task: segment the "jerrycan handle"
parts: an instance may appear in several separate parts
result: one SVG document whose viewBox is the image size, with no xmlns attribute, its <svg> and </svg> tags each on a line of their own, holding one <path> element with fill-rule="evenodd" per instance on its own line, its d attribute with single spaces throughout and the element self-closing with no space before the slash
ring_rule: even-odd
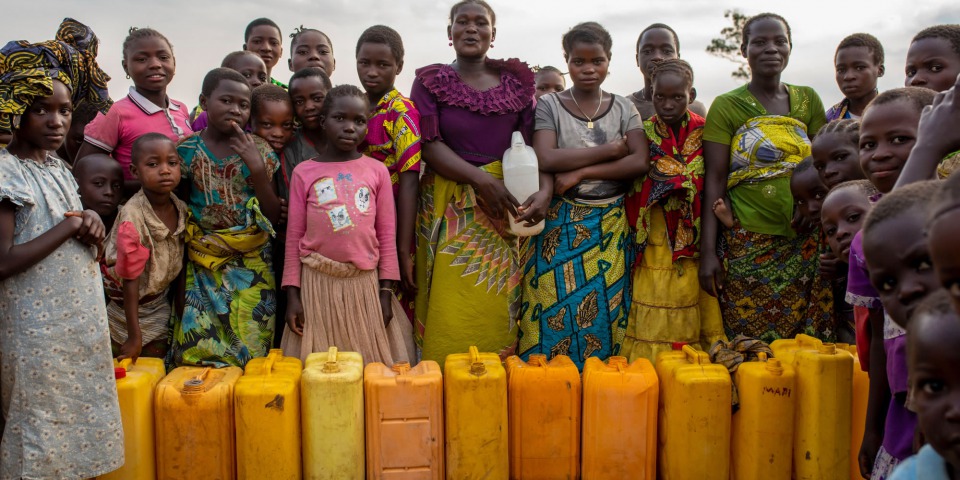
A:
<svg viewBox="0 0 960 480">
<path fill-rule="evenodd" d="M 212 367 L 206 367 L 197 375 L 185 381 L 184 381 L 182 393 L 185 394 L 196 394 L 204 392 L 204 382 L 206 377 L 210 371 Z"/>
<path fill-rule="evenodd" d="M 262 371 L 262 375 L 267 376 L 271 376 L 273 368 L 276 362 L 282 355 L 282 350 L 276 349 L 271 349 L 263 364 Z"/>
<path fill-rule="evenodd" d="M 129 371 L 132 364 L 132 359 L 126 358 L 118 362 L 118 366 L 125 369 L 127 371 Z"/>
<path fill-rule="evenodd" d="M 323 366 L 322 371 L 325 373 L 336 373 L 340 371 L 338 359 L 338 348 L 335 346 L 331 346 L 328 350 L 327 358 Z"/>
<path fill-rule="evenodd" d="M 469 347 L 470 362 L 471 360 L 470 373 L 476 376 L 481 376 L 486 373 L 486 369 L 485 364 L 481 361 L 479 352 L 478 347 L 474 346 Z"/>
<path fill-rule="evenodd" d="M 627 365 L 627 358 L 622 356 L 612 356 L 608 359 L 607 363 L 609 367 L 613 367 L 617 369 L 619 373 L 623 373 Z"/>
<path fill-rule="evenodd" d="M 796 338 L 798 345 L 804 348 L 819 349 L 823 342 L 819 339 L 815 337 L 809 335 L 803 334 L 798 334 Z"/>
<path fill-rule="evenodd" d="M 711 364 L 709 359 L 709 355 L 705 352 L 699 351 L 695 349 L 689 345 L 684 345 L 682 348 L 683 353 L 686 355 L 686 359 L 688 363 L 692 364 L 701 365 L 707 365 Z"/>
<path fill-rule="evenodd" d="M 532 354 L 529 358 L 528 364 L 531 366 L 547 368 L 548 364 L 546 355 L 542 354 Z"/>
</svg>

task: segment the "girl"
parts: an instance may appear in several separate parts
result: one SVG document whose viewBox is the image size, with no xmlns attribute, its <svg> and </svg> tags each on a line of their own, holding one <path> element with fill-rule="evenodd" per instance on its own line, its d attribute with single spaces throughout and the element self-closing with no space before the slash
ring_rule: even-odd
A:
<svg viewBox="0 0 960 480">
<path fill-rule="evenodd" d="M 733 229 L 724 231 L 723 239 L 727 246 L 724 266 L 717 254 L 719 235 L 716 214 L 703 215 L 701 251 L 700 280 L 702 287 L 712 295 L 719 295 L 727 337 L 743 334 L 769 342 L 805 333 L 827 338 L 833 332 L 831 288 L 818 274 L 819 239 L 809 234 L 797 235 L 792 228 L 793 202 L 789 186 L 792 169 L 810 153 L 809 138 L 826 123 L 822 103 L 813 89 L 781 83 L 781 76 L 789 60 L 792 47 L 789 25 L 780 15 L 765 13 L 750 18 L 743 27 L 741 50 L 750 67 L 751 79 L 748 84 L 720 96 L 711 105 L 703 135 L 706 166 L 706 201 L 712 206 L 727 194 L 736 222 Z M 770 148 L 776 161 L 770 162 L 758 156 Z"/>
<path fill-rule="evenodd" d="M 0 112 L 17 117 L 10 146 L 0 151 L 0 302 L 2 406 L 6 422 L 0 454 L 0 478 L 90 478 L 113 471 L 123 465 L 123 434 L 111 362 L 107 319 L 96 257 L 105 233 L 102 222 L 93 210 L 82 210 L 77 184 L 64 163 L 51 155 L 62 143 L 69 128 L 72 109 L 67 73 L 38 66 L 24 70 L 6 71 L 0 79 L 0 93 L 7 100 L 0 105 Z"/>
<path fill-rule="evenodd" d="M 282 155 L 283 150 L 292 139 L 294 135 L 294 113 L 293 106 L 287 91 L 280 87 L 272 84 L 268 84 L 254 88 L 252 93 L 250 125 L 253 133 L 267 141 L 277 155 Z"/>
<path fill-rule="evenodd" d="M 267 18 L 257 18 L 249 23 L 245 29 L 243 50 L 255 53 L 262 59 L 266 67 L 266 73 L 271 83 L 286 89 L 286 85 L 276 79 L 272 75 L 274 69 L 282 56 L 282 33 L 278 25 L 273 21 Z"/>
<path fill-rule="evenodd" d="M 586 358 L 596 356 L 602 359 L 619 354 L 624 335 L 629 306 L 623 299 L 630 291 L 628 267 L 633 261 L 630 235 L 624 208 L 624 196 L 631 182 L 649 170 L 649 154 L 639 115 L 634 106 L 623 97 L 603 92 L 601 86 L 606 77 L 612 46 L 610 34 L 596 22 L 585 22 L 574 27 L 564 35 L 562 42 L 573 87 L 563 93 L 546 95 L 538 101 L 534 143 L 542 171 L 556 175 L 555 194 L 551 202 L 543 232 L 523 245 L 523 297 L 519 353 L 525 361 L 531 354 L 568 355 L 581 369 Z"/>
<path fill-rule="evenodd" d="M 330 140 L 322 156 L 296 166 L 291 182 L 290 210 L 283 284 L 288 294 L 288 308 L 282 346 L 286 354 L 306 359 L 311 352 L 324 351 L 331 346 L 359 352 L 366 363 L 379 362 L 390 365 L 398 361 L 411 361 L 410 355 L 391 351 L 387 330 L 399 328 L 402 321 L 393 321 L 392 288 L 399 279 L 395 232 L 395 211 L 389 173 L 381 162 L 357 153 L 366 133 L 368 104 L 366 96 L 355 86 L 342 85 L 332 89 L 324 100 L 321 116 L 325 133 Z"/>
<path fill-rule="evenodd" d="M 294 134 L 293 138 L 285 147 L 281 156 L 281 169 L 276 182 L 279 196 L 283 199 L 288 199 L 289 193 L 289 183 L 293 170 L 297 165 L 305 160 L 316 157 L 325 147 L 325 141 L 320 119 L 320 112 L 326 94 L 332 87 L 330 79 L 320 68 L 309 67 L 300 70 L 291 77 L 289 85 L 289 91 L 295 114 L 300 126 Z"/>
<path fill-rule="evenodd" d="M 546 66 L 539 68 L 535 68 L 536 98 L 538 99 L 544 95 L 551 93 L 559 93 L 566 89 L 564 75 L 560 70 L 552 66 Z"/>
<path fill-rule="evenodd" d="M 188 215 L 186 205 L 173 193 L 181 179 L 180 159 L 174 143 L 161 133 L 149 133 L 134 141 L 131 169 L 143 186 L 122 208 L 106 242 L 106 256 L 102 273 L 108 301 L 107 305 L 113 349 L 118 359 L 131 358 L 134 362 L 142 354 L 149 357 L 165 358 L 168 344 L 168 326 L 171 315 L 169 288 L 181 273 L 183 262 L 184 240 Z"/>
<path fill-rule="evenodd" d="M 122 197 L 123 176 L 120 165 L 112 158 L 103 154 L 92 154 L 79 159 L 71 171 L 78 185 L 78 190 L 84 209 L 89 209 L 94 211 L 98 214 L 105 226 L 106 231 L 110 231 L 114 223 Z"/>
<path fill-rule="evenodd" d="M 242 366 L 251 358 L 266 355 L 273 339 L 276 304 L 270 237 L 274 232 L 272 226 L 279 219 L 281 206 L 274 188 L 273 176 L 279 166 L 276 155 L 265 141 L 242 130 L 249 120 L 251 95 L 250 87 L 242 75 L 232 69 L 216 68 L 204 77 L 200 102 L 209 115 L 209 127 L 180 143 L 177 149 L 183 163 L 185 189 L 183 193 L 196 224 L 187 247 L 189 260 L 186 267 L 186 305 L 181 320 L 174 323 L 171 351 L 173 364 L 231 365 Z"/>
<path fill-rule="evenodd" d="M 243 75 L 253 90 L 267 82 L 268 76 L 267 68 L 261 57 L 252 52 L 246 50 L 233 52 L 225 56 L 221 63 L 221 67 L 229 68 L 235 70 Z M 191 126 L 193 131 L 199 131 L 206 128 L 208 122 L 207 115 L 199 105 L 195 110 L 196 114 Z"/>
<path fill-rule="evenodd" d="M 867 105 L 878 93 L 877 86 L 878 78 L 883 76 L 885 71 L 884 62 L 884 51 L 881 43 L 872 35 L 865 33 L 855 33 L 843 39 L 837 47 L 834 60 L 837 84 L 844 96 L 843 100 L 829 109 L 826 114 L 828 123 L 840 119 L 859 119 Z"/>
<path fill-rule="evenodd" d="M 677 342 L 696 344 L 706 351 L 716 340 L 725 340 L 717 300 L 702 291 L 695 273 L 698 269 L 700 222 L 702 206 L 704 165 L 700 140 L 705 119 L 687 109 L 696 96 L 692 69 L 687 62 L 677 59 L 669 59 L 657 64 L 651 73 L 653 103 L 657 113 L 644 123 L 651 159 L 651 170 L 645 178 L 635 182 L 634 193 L 627 197 L 627 211 L 629 223 L 635 226 L 639 258 L 633 272 L 632 300 L 622 354 L 632 360 L 642 357 L 654 361 L 658 352 L 668 350 Z"/>
<path fill-rule="evenodd" d="M 627 97 L 634 103 L 642 118 L 652 117 L 655 113 L 652 96 L 652 79 L 651 75 L 657 63 L 669 59 L 679 59 L 679 39 L 676 33 L 670 26 L 660 23 L 654 23 L 645 28 L 638 37 L 636 47 L 636 63 L 644 79 L 644 88 Z M 694 99 L 689 106 L 690 111 L 701 116 L 706 116 L 706 108 L 701 102 Z"/>
<path fill-rule="evenodd" d="M 905 87 L 886 91 L 873 100 L 865 113 L 861 123 L 859 143 L 859 159 L 861 168 L 867 178 L 883 193 L 888 193 L 894 188 L 917 140 L 919 122 L 922 110 L 933 102 L 935 92 L 929 89 L 916 87 Z"/>
<path fill-rule="evenodd" d="M 174 76 L 176 64 L 172 46 L 165 36 L 153 29 L 132 27 L 123 44 L 123 69 L 135 85 L 130 88 L 128 96 L 116 102 L 106 115 L 99 115 L 85 128 L 85 141 L 78 154 L 78 158 L 93 153 L 102 153 L 110 155 L 118 161 L 123 169 L 125 198 L 141 188 L 130 169 L 132 145 L 135 140 L 145 133 L 158 132 L 168 136 L 172 141 L 178 141 L 193 132 L 189 124 L 189 111 L 184 103 L 169 98 L 165 92 Z"/>
<path fill-rule="evenodd" d="M 305 68 L 313 67 L 319 68 L 329 77 L 333 75 L 336 64 L 331 40 L 324 32 L 311 28 L 306 28 L 302 26 L 291 34 L 291 50 L 288 65 L 290 71 L 296 73 Z"/>
<path fill-rule="evenodd" d="M 811 155 L 813 159 L 813 164 L 823 182 L 829 190 L 842 183 L 865 178 L 859 162 L 859 149 L 860 121 L 852 119 L 833 120 L 820 130 L 812 142 Z"/>
</svg>

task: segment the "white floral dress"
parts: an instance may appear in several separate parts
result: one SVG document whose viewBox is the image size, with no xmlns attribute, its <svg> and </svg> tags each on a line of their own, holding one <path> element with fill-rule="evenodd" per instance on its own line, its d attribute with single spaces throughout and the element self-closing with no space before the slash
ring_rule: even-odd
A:
<svg viewBox="0 0 960 480">
<path fill-rule="evenodd" d="M 90 478 L 119 468 L 123 463 L 123 435 L 112 364 L 108 324 L 101 278 L 94 249 L 71 238 L 51 254 L 29 269 L 0 282 L 0 393 L 6 424 L 0 448 L 0 479 L 27 478 Z M 32 160 L 21 160 L 4 149 L 0 151 L 0 201 L 11 201 L 16 207 L 14 245 L 28 242 L 57 225 L 68 210 L 82 210 L 76 182 L 61 160 L 51 157 L 42 165 Z"/>
</svg>

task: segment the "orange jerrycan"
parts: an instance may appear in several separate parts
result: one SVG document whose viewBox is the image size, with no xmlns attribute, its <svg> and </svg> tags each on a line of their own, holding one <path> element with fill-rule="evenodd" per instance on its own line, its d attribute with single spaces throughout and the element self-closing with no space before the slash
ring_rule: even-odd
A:
<svg viewBox="0 0 960 480">
<path fill-rule="evenodd" d="M 659 427 L 659 473 L 662 480 L 712 479 L 729 480 L 731 411 L 731 380 L 727 368 L 720 365 L 711 364 L 708 354 L 686 345 L 682 348 L 685 358 L 683 362 L 663 362 L 664 374 L 660 391 L 663 408 L 663 422 Z"/>
<path fill-rule="evenodd" d="M 468 354 L 452 354 L 447 356 L 444 366 L 444 382 L 446 438 L 446 478 L 450 480 L 497 479 L 506 480 L 509 475 L 507 396 L 507 382 L 506 373 L 498 355 L 494 353 L 479 353 L 477 347 L 471 346 Z"/>
<path fill-rule="evenodd" d="M 367 478 L 381 480 L 399 479 L 406 480 L 440 480 L 444 478 L 444 435 L 442 374 L 436 361 L 423 361 L 413 368 L 406 362 L 395 364 L 392 368 L 380 363 L 369 363 L 364 370 L 364 392 L 366 397 L 365 410 L 366 414 Z"/>
<path fill-rule="evenodd" d="M 217 369 L 206 367 L 178 367 L 171 372 L 157 385 L 156 402 L 157 475 L 160 480 L 171 479 L 224 480 L 236 478 L 234 400 L 234 387 L 243 372 L 239 367 L 228 367 Z"/>
<path fill-rule="evenodd" d="M 365 470 L 363 375 L 363 359 L 358 352 L 339 352 L 336 347 L 331 347 L 327 352 L 319 352 L 308 355 L 301 382 L 303 445 L 303 477 L 310 480 L 363 480 Z"/>
<path fill-rule="evenodd" d="M 641 358 L 628 365 L 626 357 L 613 356 L 606 363 L 595 357 L 588 358 L 584 364 L 583 377 L 582 448 L 582 479 L 587 480 L 624 479 L 645 480 L 655 480 L 656 470 L 657 426 L 657 406 L 659 394 L 659 383 L 653 366 L 647 358 Z"/>
<path fill-rule="evenodd" d="M 862 480 L 859 470 L 858 459 L 858 454 L 862 444 L 865 425 L 867 404 L 869 392 L 869 375 L 861 367 L 856 345 L 847 345 L 846 349 L 854 357 L 853 364 L 853 379 L 851 424 L 850 479 L 855 480 Z"/>
<path fill-rule="evenodd" d="M 789 479 L 792 473 L 796 377 L 792 366 L 783 364 L 776 358 L 767 359 L 766 353 L 760 352 L 758 362 L 745 362 L 739 365 L 734 377 L 739 395 L 739 409 L 732 416 L 732 449 L 731 478 L 738 480 Z"/>
<path fill-rule="evenodd" d="M 851 470 L 851 420 L 853 377 L 853 357 L 849 352 L 838 350 L 834 344 L 825 343 L 816 350 L 796 350 L 794 362 L 797 378 L 797 404 L 795 418 L 794 464 L 794 478 L 798 480 L 837 480 L 849 478 Z"/>
<path fill-rule="evenodd" d="M 510 478 L 516 480 L 548 480 L 575 479 L 579 477 L 580 451 L 581 378 L 577 367 L 567 356 L 559 355 L 548 362 L 545 355 L 533 354 L 526 363 L 516 356 L 512 356 L 507 359 L 510 448 Z"/>
<path fill-rule="evenodd" d="M 267 357 L 253 359 L 247 363 L 244 374 L 237 382 L 234 388 L 237 449 L 237 471 L 239 479 L 259 479 L 296 480 L 301 478 L 300 390 L 301 360 L 293 357 L 284 357 L 282 349 L 271 349 Z"/>
<path fill-rule="evenodd" d="M 165 374 L 165 368 L 161 359 L 156 358 L 140 357 L 135 365 L 128 359 L 115 363 L 115 376 L 124 435 L 124 446 L 125 462 L 121 468 L 97 478 L 103 480 L 152 480 L 156 478 L 154 413 L 154 398 L 156 386 Z"/>
</svg>

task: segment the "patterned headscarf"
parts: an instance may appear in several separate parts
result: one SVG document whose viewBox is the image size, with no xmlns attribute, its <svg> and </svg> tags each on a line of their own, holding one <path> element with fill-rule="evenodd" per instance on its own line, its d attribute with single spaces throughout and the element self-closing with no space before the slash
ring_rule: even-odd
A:
<svg viewBox="0 0 960 480">
<path fill-rule="evenodd" d="M 71 18 L 65 18 L 59 28 L 55 40 L 32 44 L 25 41 L 10 41 L 0 51 L 0 132 L 10 133 L 14 127 L 13 118 L 24 113 L 36 98 L 51 95 L 54 78 L 71 88 L 74 108 L 84 102 L 89 102 L 100 111 L 105 113 L 112 104 L 107 88 L 110 78 L 98 65 L 96 59 L 99 40 L 89 27 Z"/>
</svg>

